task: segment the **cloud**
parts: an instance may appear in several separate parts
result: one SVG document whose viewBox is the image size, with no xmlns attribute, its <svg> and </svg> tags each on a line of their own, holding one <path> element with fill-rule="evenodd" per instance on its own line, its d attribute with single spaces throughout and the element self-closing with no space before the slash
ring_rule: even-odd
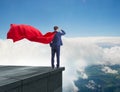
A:
<svg viewBox="0 0 120 92">
<path fill-rule="evenodd" d="M 87 84 L 85 85 L 88 89 L 92 89 L 94 91 L 99 88 L 101 88 L 101 85 L 100 85 L 94 82 L 96 81 L 93 80 L 89 80 Z"/>
<path fill-rule="evenodd" d="M 96 85 L 97 85 L 93 80 L 89 80 L 88 85 L 87 83 L 86 87 L 93 90 L 96 89 Z"/>
<path fill-rule="evenodd" d="M 84 70 L 81 71 L 80 69 L 78 72 L 80 78 L 85 79 L 89 78 L 88 77 Z"/>
<path fill-rule="evenodd" d="M 104 56 L 103 57 L 105 61 L 105 63 L 108 63 L 113 65 L 116 64 L 120 64 L 120 53 L 119 55 L 120 51 L 120 46 L 116 46 L 109 48 L 105 48 L 104 51 Z"/>
<path fill-rule="evenodd" d="M 110 64 L 111 65 L 116 64 L 120 64 L 120 37 L 89 37 L 81 38 L 77 37 L 79 38 L 63 38 L 64 44 L 65 45 L 61 47 L 61 66 L 65 66 L 66 69 L 65 70 L 63 73 L 63 92 L 77 92 L 78 90 L 79 89 L 75 86 L 74 81 L 78 79 L 79 77 L 86 78 L 87 78 L 87 76 L 84 70 L 86 66 L 91 65 L 103 64 L 106 65 Z M 0 43 L 0 64 L 3 65 L 23 65 L 42 66 L 49 66 L 51 65 L 50 62 L 51 53 L 49 45 L 40 44 L 40 43 L 31 42 L 25 39 L 15 43 L 12 42 L 12 40 L 2 40 L 1 38 Z M 109 68 L 108 71 L 110 71 L 111 72 Z"/>
<path fill-rule="evenodd" d="M 106 66 L 101 70 L 106 73 L 117 74 L 119 72 L 116 70 L 112 70 L 110 67 Z"/>
</svg>

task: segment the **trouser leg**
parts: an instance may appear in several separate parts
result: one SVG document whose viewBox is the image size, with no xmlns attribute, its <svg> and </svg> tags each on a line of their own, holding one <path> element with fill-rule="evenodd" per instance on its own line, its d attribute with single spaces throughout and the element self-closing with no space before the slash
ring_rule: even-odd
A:
<svg viewBox="0 0 120 92">
<path fill-rule="evenodd" d="M 60 47 L 58 47 L 57 46 L 56 51 L 57 63 L 57 69 L 60 65 Z"/>
<path fill-rule="evenodd" d="M 51 65 L 53 69 L 54 67 L 54 61 L 55 53 L 55 49 L 51 48 Z"/>
</svg>

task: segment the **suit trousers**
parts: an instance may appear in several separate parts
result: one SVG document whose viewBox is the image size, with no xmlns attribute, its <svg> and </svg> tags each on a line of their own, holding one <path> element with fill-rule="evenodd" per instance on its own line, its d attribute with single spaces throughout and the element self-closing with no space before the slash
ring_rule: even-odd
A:
<svg viewBox="0 0 120 92">
<path fill-rule="evenodd" d="M 51 64 L 54 69 L 54 61 L 55 55 L 56 53 L 57 65 L 57 69 L 59 67 L 60 63 L 60 46 L 55 46 L 57 47 L 51 47 Z"/>
</svg>

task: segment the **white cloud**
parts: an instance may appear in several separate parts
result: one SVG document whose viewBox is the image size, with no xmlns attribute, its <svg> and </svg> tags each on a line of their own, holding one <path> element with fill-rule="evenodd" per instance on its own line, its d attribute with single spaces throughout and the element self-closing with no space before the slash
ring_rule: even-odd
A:
<svg viewBox="0 0 120 92">
<path fill-rule="evenodd" d="M 106 48 L 104 49 L 104 53 L 103 57 L 105 61 L 105 63 L 108 63 L 113 65 L 116 64 L 120 64 L 120 46 L 115 46 L 110 48 Z"/>
<path fill-rule="evenodd" d="M 79 77 L 83 79 L 87 79 L 88 78 L 87 74 L 83 71 L 80 71 L 79 69 L 78 74 L 79 72 Z"/>
<path fill-rule="evenodd" d="M 120 64 L 120 37 L 87 37 L 85 38 L 63 38 L 64 44 L 65 45 L 61 47 L 61 66 L 65 66 L 65 71 L 63 75 L 64 81 L 63 79 L 64 92 L 77 92 L 78 90 L 79 89 L 75 86 L 74 81 L 78 79 L 79 76 L 78 71 L 81 73 L 81 77 L 86 78 L 87 78 L 87 76 L 84 71 L 85 67 L 89 65 L 100 64 Z M 3 65 L 21 65 L 46 66 L 50 66 L 50 54 L 51 54 L 49 45 L 46 45 L 29 41 L 24 39 L 18 42 L 14 43 L 10 40 L 0 40 L 0 64 Z M 103 47 L 107 44 L 108 45 L 110 45 L 110 48 Z"/>
<path fill-rule="evenodd" d="M 106 66 L 101 70 L 106 73 L 117 74 L 119 72 L 116 70 L 114 70 L 107 66 Z"/>
<path fill-rule="evenodd" d="M 85 85 L 86 87 L 93 90 L 96 89 L 96 85 L 97 85 L 93 80 L 89 80 L 88 84 Z"/>
</svg>

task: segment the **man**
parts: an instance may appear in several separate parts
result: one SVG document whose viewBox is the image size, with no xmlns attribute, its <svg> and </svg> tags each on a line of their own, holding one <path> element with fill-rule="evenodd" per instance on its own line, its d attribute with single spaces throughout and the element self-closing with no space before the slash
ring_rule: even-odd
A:
<svg viewBox="0 0 120 92">
<path fill-rule="evenodd" d="M 63 30 L 59 31 L 59 27 L 58 26 L 54 26 L 54 32 L 56 33 L 51 43 L 50 42 L 51 52 L 51 62 L 52 68 L 56 67 L 54 65 L 54 58 L 56 53 L 57 61 L 57 65 L 56 65 L 58 69 L 60 65 L 60 46 L 63 45 L 62 41 L 61 36 L 66 34 Z"/>
</svg>

